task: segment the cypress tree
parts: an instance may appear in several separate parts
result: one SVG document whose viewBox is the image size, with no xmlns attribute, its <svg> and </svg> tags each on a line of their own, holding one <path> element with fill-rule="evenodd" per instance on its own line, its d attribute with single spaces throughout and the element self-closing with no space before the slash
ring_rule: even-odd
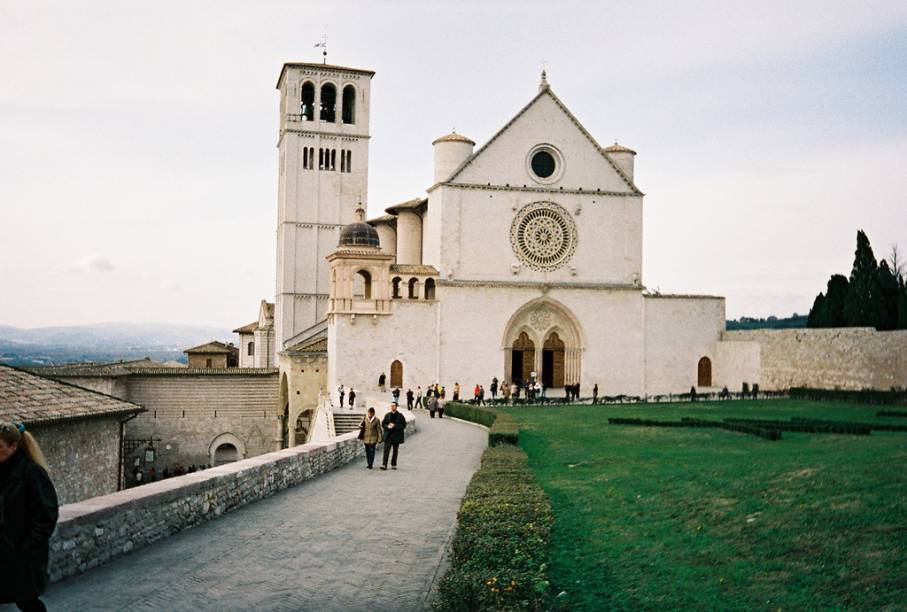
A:
<svg viewBox="0 0 907 612">
<path fill-rule="evenodd" d="M 853 267 L 851 272 L 848 292 L 844 304 L 844 318 L 846 326 L 868 326 L 877 327 L 885 323 L 885 312 L 879 285 L 878 270 L 878 264 L 875 258 L 867 236 L 863 231 L 859 230 L 857 236 L 857 245 Z"/>
<path fill-rule="evenodd" d="M 898 305 L 898 320 L 897 329 L 903 329 L 907 330 L 907 284 L 903 277 L 899 277 L 900 293 Z"/>
<path fill-rule="evenodd" d="M 828 282 L 827 286 L 825 302 L 825 323 L 822 327 L 842 327 L 846 325 L 844 313 L 845 305 L 850 286 L 848 279 L 844 275 L 837 274 L 831 276 Z"/>
<path fill-rule="evenodd" d="M 877 328 L 881 330 L 892 330 L 897 328 L 899 315 L 898 310 L 902 292 L 899 281 L 891 271 L 885 259 L 879 263 L 878 274 L 878 281 L 883 308 L 883 318 Z"/>
<path fill-rule="evenodd" d="M 825 305 L 825 295 L 820 292 L 815 299 L 812 307 L 808 314 L 807 323 L 807 328 L 815 328 L 826 327 L 825 322 L 827 318 L 827 311 Z"/>
</svg>

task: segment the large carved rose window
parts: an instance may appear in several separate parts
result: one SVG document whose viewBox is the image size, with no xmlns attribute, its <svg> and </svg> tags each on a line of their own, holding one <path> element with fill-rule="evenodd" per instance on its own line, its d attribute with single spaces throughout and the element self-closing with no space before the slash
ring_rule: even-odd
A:
<svg viewBox="0 0 907 612">
<path fill-rule="evenodd" d="M 511 225 L 511 242 L 513 250 L 519 259 L 531 268 L 542 271 L 550 271 L 558 269 L 567 263 L 575 251 L 577 240 L 576 226 L 568 212 L 556 204 L 548 202 L 540 202 L 527 205 L 518 212 Z"/>
</svg>

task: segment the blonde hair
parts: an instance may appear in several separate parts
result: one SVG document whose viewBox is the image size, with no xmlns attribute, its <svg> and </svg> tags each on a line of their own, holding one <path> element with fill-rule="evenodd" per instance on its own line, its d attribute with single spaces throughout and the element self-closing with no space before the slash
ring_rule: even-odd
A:
<svg viewBox="0 0 907 612">
<path fill-rule="evenodd" d="M 49 468 L 45 457 L 41 449 L 33 435 L 25 429 L 24 425 L 19 425 L 11 423 L 0 423 L 0 438 L 8 445 L 16 444 L 26 455 L 30 459 L 40 466 L 49 474 Z"/>
</svg>

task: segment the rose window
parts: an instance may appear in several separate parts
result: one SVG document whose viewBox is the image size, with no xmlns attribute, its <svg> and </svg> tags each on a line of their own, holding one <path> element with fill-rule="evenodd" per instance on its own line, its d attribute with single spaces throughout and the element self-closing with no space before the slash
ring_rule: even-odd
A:
<svg viewBox="0 0 907 612">
<path fill-rule="evenodd" d="M 521 261 L 534 269 L 542 271 L 551 271 L 563 266 L 575 252 L 577 236 L 575 224 L 568 213 L 561 207 L 552 203 L 534 203 L 521 209 L 511 225 L 511 242 L 514 251 Z"/>
</svg>

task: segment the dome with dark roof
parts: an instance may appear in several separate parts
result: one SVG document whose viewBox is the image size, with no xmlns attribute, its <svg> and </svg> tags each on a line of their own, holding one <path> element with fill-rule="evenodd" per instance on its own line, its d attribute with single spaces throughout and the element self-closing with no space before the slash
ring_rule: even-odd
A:
<svg viewBox="0 0 907 612">
<path fill-rule="evenodd" d="M 344 226 L 341 231 L 338 246 L 369 247 L 380 248 L 379 236 L 377 231 L 374 227 L 363 220 L 364 216 L 364 212 L 360 207 L 357 211 L 358 221 Z"/>
</svg>

